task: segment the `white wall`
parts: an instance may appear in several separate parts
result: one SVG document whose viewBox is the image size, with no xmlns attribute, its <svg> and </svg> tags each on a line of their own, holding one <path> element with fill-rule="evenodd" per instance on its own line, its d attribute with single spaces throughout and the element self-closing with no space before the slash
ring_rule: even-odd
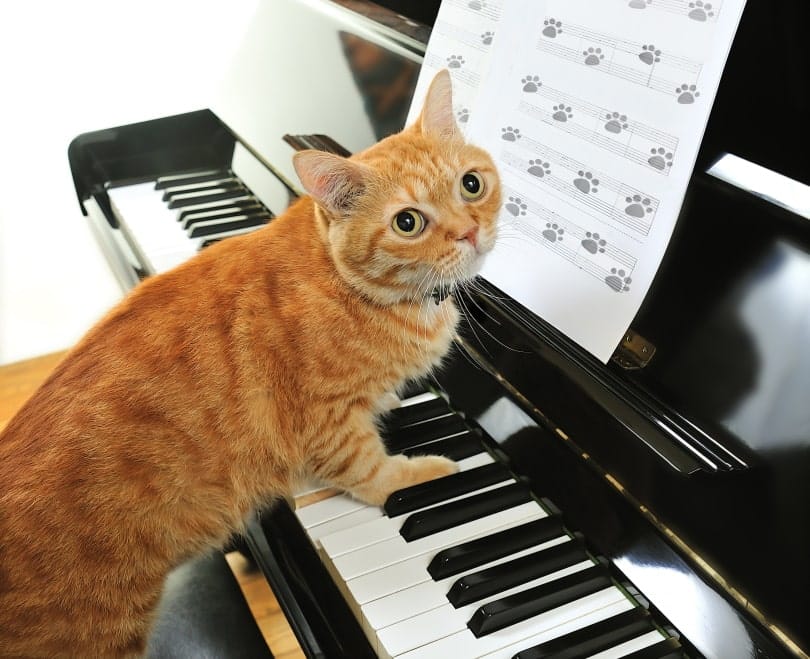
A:
<svg viewBox="0 0 810 659">
<path fill-rule="evenodd" d="M 0 365 L 70 347 L 122 293 L 94 242 L 75 197 L 66 154 L 69 141 L 80 133 L 208 107 L 216 87 L 260 0 L 199 1 L 143 0 L 127 3 L 93 0 L 5 3 L 0 11 Z"/>
</svg>

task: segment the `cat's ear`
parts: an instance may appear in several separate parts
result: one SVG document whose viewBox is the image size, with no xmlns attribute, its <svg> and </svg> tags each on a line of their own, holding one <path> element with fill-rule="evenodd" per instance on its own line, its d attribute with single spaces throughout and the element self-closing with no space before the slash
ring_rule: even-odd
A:
<svg viewBox="0 0 810 659">
<path fill-rule="evenodd" d="M 293 165 L 304 188 L 315 200 L 332 213 L 339 216 L 345 216 L 353 209 L 355 200 L 367 189 L 372 177 L 372 171 L 366 166 L 331 153 L 314 150 L 305 150 L 296 153 L 293 158 Z"/>
<path fill-rule="evenodd" d="M 444 69 L 436 74 L 429 87 L 418 122 L 418 126 L 423 134 L 430 134 L 442 138 L 452 138 L 458 130 L 453 112 L 452 99 L 452 82 L 448 70 Z"/>
</svg>

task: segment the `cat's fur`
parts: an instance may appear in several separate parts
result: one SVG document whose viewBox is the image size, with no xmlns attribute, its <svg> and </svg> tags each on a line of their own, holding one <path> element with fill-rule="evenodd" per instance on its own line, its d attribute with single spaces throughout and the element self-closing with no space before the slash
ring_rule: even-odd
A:
<svg viewBox="0 0 810 659">
<path fill-rule="evenodd" d="M 387 456 L 375 426 L 379 400 L 407 380 L 435 368 L 449 347 L 458 315 L 451 297 L 438 304 L 429 296 L 436 285 L 471 278 L 482 255 L 494 244 L 500 193 L 496 170 L 488 154 L 464 142 L 453 120 L 450 78 L 444 71 L 433 81 L 420 119 L 411 127 L 347 160 L 314 151 L 295 155 L 296 168 L 310 195 L 259 231 L 212 246 L 174 270 L 145 280 L 80 341 L 0 435 L 0 656 L 75 657 L 137 656 L 142 653 L 165 574 L 187 557 L 225 542 L 254 508 L 287 493 L 301 475 L 314 475 L 368 502 L 379 505 L 395 489 L 453 472 L 456 466 L 446 458 Z M 404 238 L 392 231 L 392 217 L 405 208 L 420 208 L 429 222 L 420 236 Z M 482 198 L 468 202 L 460 195 L 460 177 L 469 170 L 480 171 L 486 186 Z"/>
</svg>

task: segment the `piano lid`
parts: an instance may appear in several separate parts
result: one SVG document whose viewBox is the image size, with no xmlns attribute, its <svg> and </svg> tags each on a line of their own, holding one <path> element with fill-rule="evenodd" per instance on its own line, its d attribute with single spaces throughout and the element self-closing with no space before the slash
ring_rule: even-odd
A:
<svg viewBox="0 0 810 659">
<path fill-rule="evenodd" d="M 293 148 L 283 139 L 285 135 L 326 135 L 352 153 L 359 151 L 403 127 L 419 70 L 425 43 L 411 34 L 427 39 L 427 30 L 388 11 L 365 3 L 349 2 L 275 0 L 261 3 L 239 50 L 211 108 L 249 149 L 298 191 L 303 190 L 292 166 Z M 395 30 L 382 22 L 399 23 Z M 356 13 L 362 10 L 373 18 Z"/>
</svg>

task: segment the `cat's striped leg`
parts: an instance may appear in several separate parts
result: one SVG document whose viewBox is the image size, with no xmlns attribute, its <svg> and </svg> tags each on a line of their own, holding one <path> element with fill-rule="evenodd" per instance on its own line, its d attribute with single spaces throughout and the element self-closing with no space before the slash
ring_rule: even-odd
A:
<svg viewBox="0 0 810 659">
<path fill-rule="evenodd" d="M 406 487 L 454 473 L 458 470 L 457 463 L 442 456 L 431 455 L 408 458 L 402 455 L 388 455 L 378 433 L 373 427 L 360 429 L 348 427 L 338 433 L 346 438 L 334 437 L 312 453 L 310 459 L 310 467 L 314 475 L 335 487 L 345 490 L 358 499 L 372 505 L 382 505 L 392 492 Z"/>
</svg>

